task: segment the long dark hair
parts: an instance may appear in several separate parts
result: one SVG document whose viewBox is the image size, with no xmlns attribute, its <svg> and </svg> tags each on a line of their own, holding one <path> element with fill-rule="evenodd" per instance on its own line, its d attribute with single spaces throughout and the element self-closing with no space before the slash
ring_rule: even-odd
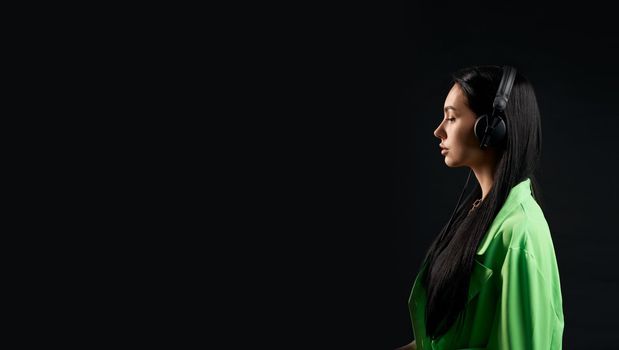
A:
<svg viewBox="0 0 619 350">
<path fill-rule="evenodd" d="M 531 179 L 534 198 L 542 206 L 538 185 L 534 173 L 541 156 L 542 136 L 540 114 L 534 90 L 529 81 L 521 73 L 517 74 L 505 112 L 507 131 L 507 138 L 499 148 L 499 160 L 494 175 L 494 183 L 483 202 L 472 212 L 468 214 L 474 200 L 481 197 L 482 191 L 477 181 L 474 189 L 462 200 L 462 204 L 456 209 L 452 223 L 447 232 L 447 222 L 426 253 L 425 261 L 429 264 L 423 280 L 427 290 L 428 300 L 426 307 L 426 331 L 431 338 L 435 339 L 444 334 L 460 316 L 465 304 L 475 255 L 481 240 L 507 198 L 511 188 L 527 178 Z M 478 116 L 491 112 L 492 104 L 502 76 L 502 66 L 475 66 L 461 69 L 452 75 L 452 83 L 460 85 L 468 100 L 468 106 Z"/>
</svg>

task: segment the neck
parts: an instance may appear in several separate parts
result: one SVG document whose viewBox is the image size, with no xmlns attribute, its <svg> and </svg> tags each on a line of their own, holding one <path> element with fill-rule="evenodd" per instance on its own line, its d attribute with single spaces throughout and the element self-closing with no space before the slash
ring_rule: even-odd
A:
<svg viewBox="0 0 619 350">
<path fill-rule="evenodd" d="M 490 166 L 478 166 L 474 167 L 471 167 L 479 183 L 482 190 L 482 201 L 484 200 L 491 189 L 493 185 L 494 181 L 494 167 Z"/>
</svg>

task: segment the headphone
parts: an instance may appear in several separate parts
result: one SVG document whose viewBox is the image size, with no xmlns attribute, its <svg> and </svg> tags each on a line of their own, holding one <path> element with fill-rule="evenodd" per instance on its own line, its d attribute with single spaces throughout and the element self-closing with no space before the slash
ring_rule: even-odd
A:
<svg viewBox="0 0 619 350">
<path fill-rule="evenodd" d="M 475 124 L 474 129 L 475 137 L 479 140 L 481 149 L 484 150 L 488 147 L 500 145 L 506 138 L 505 110 L 516 76 L 516 68 L 509 66 L 503 66 L 503 74 L 495 97 L 493 103 L 493 109 L 490 115 L 485 114 L 477 118 Z M 452 222 L 453 217 L 461 201 L 464 192 L 468 185 L 472 170 L 470 169 L 465 185 L 461 193 L 455 208 L 447 225 L 445 233 L 447 233 Z"/>
<path fill-rule="evenodd" d="M 505 139 L 506 135 L 505 110 L 515 79 L 516 73 L 516 69 L 510 66 L 503 66 L 503 74 L 493 104 L 493 109 L 490 115 L 486 114 L 478 117 L 475 122 L 474 131 L 475 135 L 480 142 L 480 148 L 485 149 L 489 146 L 495 146 L 500 144 Z"/>
</svg>

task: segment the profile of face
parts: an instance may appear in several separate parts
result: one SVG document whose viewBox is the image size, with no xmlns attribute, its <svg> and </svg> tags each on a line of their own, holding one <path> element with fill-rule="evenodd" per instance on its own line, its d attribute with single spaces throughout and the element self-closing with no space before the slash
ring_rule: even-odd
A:
<svg viewBox="0 0 619 350">
<path fill-rule="evenodd" d="M 440 150 L 445 158 L 445 164 L 450 167 L 458 167 L 467 166 L 473 168 L 479 166 L 487 165 L 495 159 L 495 150 L 490 147 L 485 150 L 480 149 L 479 142 L 474 133 L 474 128 L 477 116 L 468 106 L 468 100 L 466 95 L 459 84 L 455 83 L 449 92 L 444 103 L 444 118 L 434 132 L 434 135 L 441 140 L 440 146 L 447 150 Z"/>
</svg>

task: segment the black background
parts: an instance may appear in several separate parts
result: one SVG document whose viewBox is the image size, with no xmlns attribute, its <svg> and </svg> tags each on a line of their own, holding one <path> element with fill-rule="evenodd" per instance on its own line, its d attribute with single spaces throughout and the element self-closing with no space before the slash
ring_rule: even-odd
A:
<svg viewBox="0 0 619 350">
<path fill-rule="evenodd" d="M 617 212 L 617 86 L 619 54 L 618 35 L 611 9 L 590 3 L 585 7 L 564 4 L 559 8 L 530 4 L 467 3 L 434 5 L 423 2 L 409 8 L 383 8 L 305 9 L 287 12 L 286 19 L 261 23 L 265 31 L 247 31 L 248 100 L 239 99 L 251 112 L 243 133 L 251 139 L 244 151 L 247 156 L 241 180 L 248 190 L 240 197 L 247 214 L 237 216 L 250 227 L 237 253 L 242 257 L 237 280 L 242 282 L 243 312 L 239 332 L 250 334 L 256 343 L 275 341 L 295 348 L 392 349 L 411 341 L 413 336 L 406 302 L 420 263 L 433 237 L 449 218 L 468 174 L 468 168 L 448 168 L 432 133 L 443 117 L 442 109 L 451 73 L 464 66 L 485 64 L 511 64 L 529 78 L 535 88 L 542 116 L 543 152 L 539 177 L 547 220 L 553 236 L 560 271 L 565 316 L 564 349 L 610 349 L 619 346 L 616 316 L 619 312 L 617 233 L 614 217 Z"/>
</svg>

